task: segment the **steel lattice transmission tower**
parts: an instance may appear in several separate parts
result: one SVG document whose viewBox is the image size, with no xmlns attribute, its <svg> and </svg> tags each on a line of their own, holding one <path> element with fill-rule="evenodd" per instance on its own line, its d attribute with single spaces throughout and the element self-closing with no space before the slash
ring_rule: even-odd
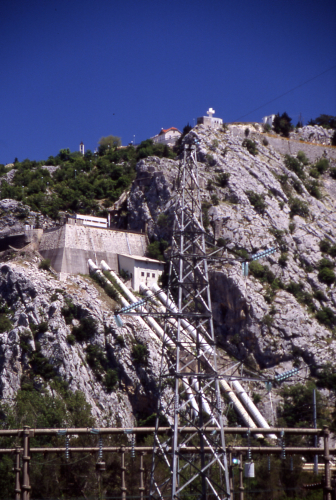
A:
<svg viewBox="0 0 336 500">
<path fill-rule="evenodd" d="M 176 182 L 177 192 L 169 272 L 168 296 L 170 301 L 166 309 L 164 330 L 165 334 L 161 367 L 159 409 L 156 421 L 156 430 L 164 421 L 169 422 L 172 428 L 171 437 L 162 438 L 159 433 L 155 433 L 150 494 L 152 498 L 160 498 L 170 496 L 173 500 L 185 498 L 190 495 L 206 500 L 210 498 L 229 499 L 230 493 L 223 424 L 222 407 L 219 385 L 216 346 L 214 334 L 208 271 L 208 258 L 206 242 L 207 234 L 203 226 L 201 201 L 196 154 L 196 144 L 184 145 L 184 155 L 179 167 L 179 174 Z M 164 388 L 173 387 L 173 394 L 170 399 L 164 393 Z M 171 351 L 170 364 L 165 362 L 167 352 L 166 347 Z M 188 447 L 190 452 L 196 447 L 198 454 L 188 454 Z"/>
</svg>

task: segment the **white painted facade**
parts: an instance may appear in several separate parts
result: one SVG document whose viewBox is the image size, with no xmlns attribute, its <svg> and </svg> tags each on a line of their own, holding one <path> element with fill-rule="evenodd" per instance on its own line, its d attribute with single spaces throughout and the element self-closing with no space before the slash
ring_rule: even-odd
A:
<svg viewBox="0 0 336 500">
<path fill-rule="evenodd" d="M 276 115 L 275 114 L 271 114 L 273 115 L 266 116 L 262 118 L 263 122 L 264 125 L 268 125 L 272 127 L 274 119 Z"/>
<path fill-rule="evenodd" d="M 208 127 L 215 128 L 221 128 L 223 124 L 223 120 L 220 118 L 215 117 L 212 115 L 216 112 L 211 107 L 207 112 L 208 116 L 204 116 L 200 117 L 197 118 L 197 124 L 202 124 Z"/>
<path fill-rule="evenodd" d="M 170 146 L 174 146 L 177 140 L 181 135 L 181 132 L 177 129 L 178 128 L 172 127 L 168 129 L 161 129 L 161 132 L 153 137 L 152 138 L 153 142 L 155 143 L 164 144 Z"/>
<path fill-rule="evenodd" d="M 84 157 L 85 149 L 83 142 L 81 142 L 79 146 L 79 151 Z"/>
<path fill-rule="evenodd" d="M 162 275 L 164 268 L 164 263 L 154 259 L 132 255 L 118 254 L 119 270 L 122 270 L 128 273 L 132 281 L 132 287 L 134 291 L 138 292 L 140 283 L 144 283 L 148 287 L 155 283 L 157 284 L 159 276 Z"/>
<path fill-rule="evenodd" d="M 108 219 L 107 218 L 103 218 L 86 215 L 76 214 L 74 219 L 73 218 L 69 218 L 69 220 L 74 220 L 75 219 L 75 223 L 77 223 L 81 224 L 85 226 L 91 226 L 95 227 L 106 228 L 108 227 L 107 223 Z"/>
</svg>

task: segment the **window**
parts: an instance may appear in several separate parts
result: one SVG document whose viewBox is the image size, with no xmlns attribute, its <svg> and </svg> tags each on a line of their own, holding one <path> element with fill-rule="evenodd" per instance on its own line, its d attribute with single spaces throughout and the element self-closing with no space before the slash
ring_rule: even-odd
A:
<svg viewBox="0 0 336 500">
<path fill-rule="evenodd" d="M 155 278 L 155 273 L 152 273 L 152 278 Z"/>
<path fill-rule="evenodd" d="M 141 272 L 141 276 L 144 277 L 145 275 L 145 273 L 143 272 Z"/>
<path fill-rule="evenodd" d="M 148 271 L 147 276 L 148 277 L 150 277 L 150 273 Z"/>
</svg>

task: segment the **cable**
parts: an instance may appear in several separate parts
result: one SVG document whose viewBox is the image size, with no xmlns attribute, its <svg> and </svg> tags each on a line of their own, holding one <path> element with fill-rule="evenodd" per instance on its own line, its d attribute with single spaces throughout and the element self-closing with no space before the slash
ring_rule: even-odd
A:
<svg viewBox="0 0 336 500">
<path fill-rule="evenodd" d="M 301 87 L 319 77 L 330 71 L 335 68 L 336 68 L 336 64 L 334 66 L 313 77 L 310 79 L 289 90 L 284 93 L 273 99 L 254 109 L 248 113 L 244 115 L 243 115 L 236 120 L 234 121 L 238 121 L 256 111 L 273 102 L 280 98 L 297 89 Z"/>
</svg>

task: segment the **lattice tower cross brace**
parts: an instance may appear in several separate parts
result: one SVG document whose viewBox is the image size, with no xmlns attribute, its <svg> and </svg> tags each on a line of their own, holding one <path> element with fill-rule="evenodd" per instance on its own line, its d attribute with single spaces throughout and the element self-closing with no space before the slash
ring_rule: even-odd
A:
<svg viewBox="0 0 336 500">
<path fill-rule="evenodd" d="M 161 412 L 169 418 L 173 415 L 173 441 L 170 455 L 160 443 L 158 436 L 155 436 L 153 460 L 157 454 L 163 455 L 166 463 L 170 463 L 171 477 L 160 483 L 152 478 L 151 496 L 161 498 L 169 492 L 173 500 L 180 499 L 188 492 L 184 489 L 193 486 L 203 500 L 209 498 L 230 499 L 229 482 L 223 424 L 221 397 L 219 389 L 216 348 L 214 334 L 206 249 L 206 232 L 203 227 L 201 198 L 198 177 L 195 145 L 186 145 L 177 180 L 177 194 L 170 263 L 168 293 L 176 297 L 178 313 L 169 318 L 169 308 L 165 324 L 165 333 L 175 344 L 175 366 L 170 366 L 170 373 L 161 373 L 161 379 L 173 374 L 175 390 L 171 405 L 161 404 Z M 197 445 L 200 451 L 200 461 L 187 459 L 182 450 L 189 445 Z M 187 426 L 195 426 L 198 430 L 193 434 L 182 433 L 181 429 Z M 206 432 L 207 427 L 216 427 L 213 433 Z M 183 320 L 190 324 L 190 328 L 186 329 Z M 152 475 L 155 475 L 155 466 L 153 461 Z"/>
</svg>

